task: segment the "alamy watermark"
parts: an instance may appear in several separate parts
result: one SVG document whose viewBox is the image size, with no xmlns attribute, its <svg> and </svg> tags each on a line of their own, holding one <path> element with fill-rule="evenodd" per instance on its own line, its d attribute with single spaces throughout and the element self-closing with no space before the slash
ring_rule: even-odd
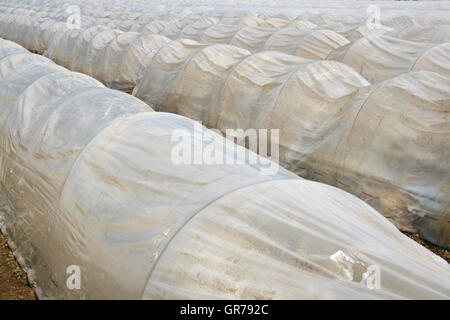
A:
<svg viewBox="0 0 450 320">
<path fill-rule="evenodd" d="M 366 22 L 366 25 L 369 30 L 380 30 L 382 29 L 381 20 L 381 11 L 379 6 L 377 5 L 370 5 L 366 10 L 366 11 L 369 15 L 369 16 Z"/>
<path fill-rule="evenodd" d="M 71 5 L 65 9 L 68 16 L 66 20 L 66 24 L 69 29 L 80 29 L 81 27 L 81 11 L 79 6 L 75 5 Z"/>
<path fill-rule="evenodd" d="M 77 265 L 71 265 L 67 267 L 66 272 L 69 275 L 66 281 L 66 287 L 70 290 L 80 290 L 81 288 L 81 270 L 79 266 Z"/>
<path fill-rule="evenodd" d="M 204 128 L 199 122 L 195 122 L 193 132 L 185 129 L 177 129 L 172 132 L 171 141 L 177 142 L 171 151 L 171 161 L 176 165 L 228 165 L 241 164 L 258 165 L 262 175 L 273 175 L 277 173 L 279 169 L 279 129 L 225 129 L 225 137 L 217 130 Z"/>
<path fill-rule="evenodd" d="M 393 30 L 393 29 L 381 23 L 381 9 L 379 5 L 369 5 L 371 6 L 367 7 L 366 11 L 369 15 L 366 21 L 366 26 L 368 30 L 375 31 L 379 31 L 383 30 L 388 32 Z"/>
</svg>

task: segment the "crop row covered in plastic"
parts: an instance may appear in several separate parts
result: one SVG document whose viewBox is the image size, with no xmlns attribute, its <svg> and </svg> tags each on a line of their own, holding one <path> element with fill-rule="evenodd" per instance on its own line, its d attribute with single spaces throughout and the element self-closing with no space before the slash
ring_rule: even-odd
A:
<svg viewBox="0 0 450 320">
<path fill-rule="evenodd" d="M 307 58 L 324 59 L 336 49 L 350 43 L 347 39 L 333 31 L 322 29 L 317 29 L 310 30 L 306 29 L 286 28 L 246 27 L 222 24 L 207 24 L 197 21 L 186 30 L 176 33 L 153 30 L 145 30 L 139 29 L 126 32 L 110 25 L 102 25 L 99 20 L 95 25 L 83 25 L 82 29 L 96 28 L 100 26 L 119 32 L 149 34 L 156 34 L 173 39 L 190 39 L 212 44 L 217 43 L 231 44 L 248 50 L 254 53 L 265 50 L 275 50 Z M 48 41 L 55 34 L 60 37 L 60 41 L 68 40 L 76 34 L 80 32 L 78 28 L 74 30 L 64 22 L 45 18 L 30 16 L 3 14 L 1 18 L 3 21 L 0 33 L 6 38 L 15 39 L 31 50 L 42 52 L 52 44 Z M 41 44 L 35 41 L 36 37 L 31 34 L 39 35 L 44 34 Z"/>
<path fill-rule="evenodd" d="M 68 1 L 42 0 L 7 1 L 3 0 L 2 4 L 6 6 L 8 14 L 31 14 L 41 17 L 46 17 L 58 20 L 66 20 L 74 11 L 74 6 L 81 15 L 83 24 L 101 21 L 102 24 L 109 24 L 114 28 L 120 28 L 124 31 L 137 31 L 141 27 L 153 22 L 170 24 L 172 30 L 179 30 L 184 26 L 202 18 L 204 22 L 234 25 L 268 27 L 281 27 L 312 26 L 316 25 L 337 31 L 343 35 L 350 36 L 366 24 L 368 17 L 375 12 L 367 8 L 375 6 L 383 13 L 379 16 L 381 24 L 387 28 L 401 29 L 413 26 L 424 26 L 431 25 L 436 26 L 449 25 L 450 21 L 448 13 L 449 9 L 445 2 L 410 2 L 404 3 L 384 1 L 355 1 L 342 5 L 342 1 L 323 1 L 319 2 L 301 1 L 266 1 L 248 1 L 244 4 L 240 1 L 219 1 L 211 0 L 202 2 L 173 0 L 161 1 L 150 1 L 146 0 L 136 1 L 109 0 L 105 1 L 72 0 Z"/>
<path fill-rule="evenodd" d="M 131 96 L 108 89 L 94 79 L 65 69 L 8 41 L 0 40 L 1 162 L 2 210 L 0 215 L 4 230 L 9 236 L 19 260 L 26 265 L 41 297 L 58 298 L 336 298 L 449 298 L 450 269 L 446 262 L 400 233 L 391 223 L 362 201 L 343 191 L 320 183 L 304 180 L 281 168 L 276 175 L 261 175 L 264 159 L 255 164 L 248 163 L 249 151 L 204 128 L 201 137 L 195 134 L 197 124 L 191 120 L 174 114 L 153 112 L 146 104 Z M 173 140 L 173 132 L 181 132 L 187 147 L 199 145 L 197 140 L 202 139 L 200 153 L 213 150 L 226 158 L 244 160 L 233 164 L 175 164 L 172 152 L 179 142 Z M 71 290 L 66 286 L 67 268 L 75 265 L 81 269 L 81 290 Z M 379 289 L 369 289 L 365 284 L 373 265 L 381 272 Z"/>
<path fill-rule="evenodd" d="M 367 87 L 367 81 L 346 65 L 330 61 L 310 61 L 274 52 L 265 52 L 241 58 L 242 53 L 236 48 L 222 45 L 197 47 L 181 40 L 164 46 L 154 58 L 144 78 L 139 84 L 136 95 L 158 110 L 174 112 L 203 122 L 206 126 L 216 128 L 224 132 L 228 129 L 280 129 L 280 163 L 301 176 L 335 185 L 360 196 L 397 224 L 401 229 L 411 231 L 419 230 L 433 242 L 448 246 L 450 233 L 448 218 L 449 181 L 441 178 L 450 171 L 449 160 L 448 94 L 450 90 L 450 79 L 435 73 L 424 71 L 406 73 L 390 80 Z"/>
<path fill-rule="evenodd" d="M 330 59 L 344 62 L 359 72 L 370 82 L 379 82 L 408 71 L 431 70 L 449 77 L 448 58 L 450 49 L 448 43 L 448 26 L 431 29 L 426 29 L 429 35 L 424 43 L 411 36 L 414 41 L 397 38 L 382 30 L 370 30 L 366 32 L 360 32 L 358 37 L 353 36 L 347 39 L 334 31 L 321 28 L 284 28 L 252 27 L 204 22 L 205 17 L 199 18 L 178 32 L 165 32 L 161 30 L 147 30 L 137 29 L 130 32 L 121 30 L 110 24 L 103 25 L 101 20 L 75 28 L 66 22 L 35 16 L 13 15 L 4 13 L 0 18 L 0 35 L 4 38 L 13 40 L 33 51 L 40 52 L 47 50 L 50 58 L 58 60 L 58 49 L 64 48 L 66 59 L 79 59 L 84 49 L 76 41 L 78 37 L 84 37 L 87 41 L 92 40 L 91 46 L 101 53 L 109 44 L 114 45 L 113 38 L 123 34 L 121 38 L 125 43 L 119 45 L 116 50 L 127 50 L 134 38 L 150 34 L 156 34 L 171 39 L 189 39 L 208 44 L 231 44 L 255 53 L 262 51 L 278 51 L 308 59 Z M 425 27 L 412 27 L 420 30 L 404 33 L 417 34 Z M 129 63 L 118 61 L 117 64 L 128 65 Z M 402 35 L 398 31 L 395 36 Z"/>
<path fill-rule="evenodd" d="M 449 64 L 449 43 L 433 45 L 402 40 L 383 35 L 370 35 L 335 51 L 333 59 L 345 62 L 375 81 L 401 74 L 395 78 L 379 82 L 368 88 L 369 83 L 356 72 L 345 65 L 334 61 L 314 61 L 274 52 L 251 53 L 241 48 L 225 44 L 206 44 L 187 39 L 174 40 L 158 35 L 124 32 L 103 26 L 95 26 L 85 29 L 70 29 L 64 24 L 48 26 L 42 37 L 47 56 L 63 66 L 95 77 L 110 87 L 130 91 L 138 83 L 135 95 L 159 110 L 177 113 L 224 132 L 228 129 L 280 129 L 280 163 L 301 176 L 335 185 L 359 196 L 388 217 L 402 230 L 421 233 L 426 239 L 447 247 L 450 237 L 447 199 L 450 193 L 448 179 L 438 183 L 449 170 L 448 120 Z M 3 24 L 3 35 L 23 43 L 30 43 L 22 36 L 34 33 L 24 33 L 17 18 Z M 384 54 L 393 53 L 392 57 L 385 57 L 383 66 L 377 61 Z M 379 48 L 379 52 L 371 49 L 367 55 L 362 49 L 368 46 Z M 405 159 L 412 159 L 402 169 Z"/>
<path fill-rule="evenodd" d="M 442 43 L 435 43 L 408 41 L 384 35 L 370 35 L 333 51 L 327 58 L 340 61 L 350 66 L 359 72 L 372 83 L 382 81 L 406 72 L 424 70 L 436 72 L 447 78 L 450 78 L 450 42 Z"/>
</svg>

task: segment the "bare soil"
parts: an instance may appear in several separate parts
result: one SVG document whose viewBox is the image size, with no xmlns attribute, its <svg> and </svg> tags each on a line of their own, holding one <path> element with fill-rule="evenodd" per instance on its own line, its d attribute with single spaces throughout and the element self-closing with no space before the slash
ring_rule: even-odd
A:
<svg viewBox="0 0 450 320">
<path fill-rule="evenodd" d="M 0 233 L 0 300 L 32 300 L 36 299 L 33 289 L 29 286 L 26 275 L 15 259 L 13 254 L 7 244 L 7 238 Z"/>
</svg>

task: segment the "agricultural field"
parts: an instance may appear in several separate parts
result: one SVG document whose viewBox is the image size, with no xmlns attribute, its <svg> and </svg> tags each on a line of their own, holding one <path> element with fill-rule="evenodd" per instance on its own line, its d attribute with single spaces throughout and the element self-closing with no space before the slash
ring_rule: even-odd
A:
<svg viewBox="0 0 450 320">
<path fill-rule="evenodd" d="M 450 299 L 450 6 L 448 1 L 231 1 L 0 0 L 0 226 L 2 232 L 0 258 L 0 299 L 230 299 L 234 300 L 361 299 Z"/>
</svg>

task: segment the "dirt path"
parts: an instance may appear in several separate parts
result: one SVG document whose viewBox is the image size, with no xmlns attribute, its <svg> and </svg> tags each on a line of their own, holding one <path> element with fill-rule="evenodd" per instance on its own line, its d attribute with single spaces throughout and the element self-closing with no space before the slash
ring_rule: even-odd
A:
<svg viewBox="0 0 450 320">
<path fill-rule="evenodd" d="M 20 267 L 14 257 L 12 252 L 7 245 L 7 239 L 0 232 L 0 300 L 32 300 L 36 298 L 32 289 L 28 284 L 25 272 Z"/>
</svg>

